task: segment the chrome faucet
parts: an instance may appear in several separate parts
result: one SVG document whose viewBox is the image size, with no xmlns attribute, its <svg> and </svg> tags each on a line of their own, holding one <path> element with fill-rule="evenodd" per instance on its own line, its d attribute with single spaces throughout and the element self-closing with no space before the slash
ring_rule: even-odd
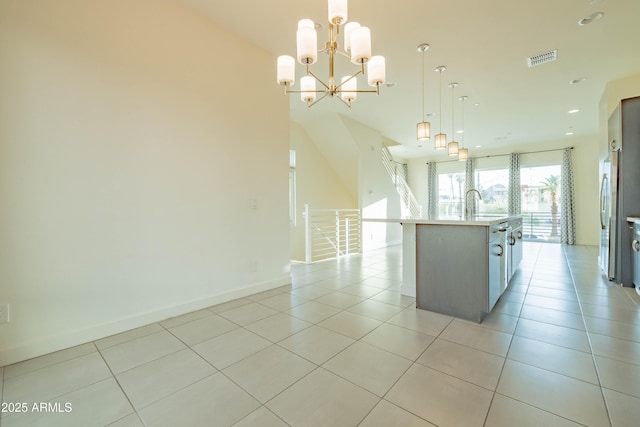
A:
<svg viewBox="0 0 640 427">
<path fill-rule="evenodd" d="M 473 193 L 473 192 L 477 193 L 480 200 L 482 200 L 482 197 L 480 192 L 476 189 L 470 189 L 466 191 L 465 198 L 465 213 L 467 217 L 471 214 L 468 203 L 468 199 L 469 193 Z M 475 203 L 475 198 L 474 201 Z"/>
</svg>

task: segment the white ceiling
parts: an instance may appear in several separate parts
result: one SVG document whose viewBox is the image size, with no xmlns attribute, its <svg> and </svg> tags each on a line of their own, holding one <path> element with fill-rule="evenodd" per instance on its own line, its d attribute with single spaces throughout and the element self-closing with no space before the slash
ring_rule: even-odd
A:
<svg viewBox="0 0 640 427">
<path fill-rule="evenodd" d="M 375 129 L 402 145 L 394 150 L 395 155 L 406 158 L 436 155 L 429 141 L 418 150 L 414 129 L 422 114 L 422 55 L 416 51 L 419 44 L 428 43 L 432 47 L 425 55 L 425 112 L 436 114 L 426 120 L 431 121 L 432 135 L 439 131 L 441 119 L 444 132 L 450 136 L 452 128 L 452 92 L 448 85 L 452 81 L 460 82 L 454 96 L 468 95 L 465 105 L 465 144 L 474 156 L 488 149 L 554 141 L 570 144 L 571 139 L 598 134 L 598 105 L 607 82 L 640 73 L 640 0 L 540 0 L 528 2 L 516 0 L 399 0 L 394 2 L 378 0 L 349 0 L 349 21 L 357 21 L 371 29 L 373 54 L 386 56 L 388 82 L 396 82 L 395 88 L 382 87 L 380 96 L 361 93 L 350 111 L 339 99 L 325 99 L 308 111 L 297 95 L 291 95 L 292 119 L 301 123 L 318 120 L 332 112 L 344 114 Z M 233 0 L 178 0 L 271 53 L 274 57 L 273 78 L 277 56 L 283 54 L 295 56 L 297 20 L 308 17 L 325 27 L 317 33 L 320 46 L 328 39 L 327 20 L 327 0 Z M 527 67 L 527 57 L 558 49 L 558 61 L 531 68 Z M 603 18 L 585 26 L 578 26 L 579 19 L 596 12 L 605 12 Z M 439 107 L 439 74 L 433 71 L 439 64 L 448 67 L 442 76 L 442 114 Z M 325 60 L 313 65 L 314 72 L 321 77 L 328 75 Z M 461 129 L 461 103 L 455 100 L 455 128 Z M 338 57 L 339 70 L 355 67 L 345 58 Z M 586 77 L 585 82 L 571 85 L 570 80 Z M 297 78 L 303 74 L 302 66 L 298 65 Z M 570 109 L 580 109 L 577 114 L 568 114 Z"/>
</svg>

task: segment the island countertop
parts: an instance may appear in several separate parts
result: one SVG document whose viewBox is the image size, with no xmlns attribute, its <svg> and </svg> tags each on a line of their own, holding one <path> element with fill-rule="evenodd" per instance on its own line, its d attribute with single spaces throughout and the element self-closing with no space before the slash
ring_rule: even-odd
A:
<svg viewBox="0 0 640 427">
<path fill-rule="evenodd" d="M 491 226 L 522 217 L 521 215 L 510 215 L 506 214 L 502 215 L 484 215 L 481 214 L 468 217 L 448 216 L 442 216 L 431 219 L 429 218 L 363 218 L 362 221 L 373 222 L 385 222 L 409 224 L 436 225 L 459 225 L 482 226 Z"/>
</svg>

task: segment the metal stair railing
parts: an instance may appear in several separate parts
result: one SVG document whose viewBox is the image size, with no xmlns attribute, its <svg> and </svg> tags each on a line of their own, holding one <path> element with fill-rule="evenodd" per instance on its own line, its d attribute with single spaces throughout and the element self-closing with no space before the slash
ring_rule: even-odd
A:
<svg viewBox="0 0 640 427">
<path fill-rule="evenodd" d="M 382 145 L 381 149 L 383 165 L 389 174 L 401 199 L 401 213 L 402 217 L 422 217 L 422 206 L 419 204 L 406 180 L 397 170 L 398 165 L 392 158 L 387 146 Z"/>
<path fill-rule="evenodd" d="M 311 209 L 307 203 L 304 210 L 305 226 L 305 262 L 307 263 L 334 258 L 361 252 L 361 214 L 359 209 Z"/>
</svg>

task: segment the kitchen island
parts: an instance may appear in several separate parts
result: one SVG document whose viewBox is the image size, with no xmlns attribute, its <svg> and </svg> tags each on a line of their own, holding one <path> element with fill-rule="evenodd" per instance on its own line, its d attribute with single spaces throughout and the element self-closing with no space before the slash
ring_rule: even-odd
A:
<svg viewBox="0 0 640 427">
<path fill-rule="evenodd" d="M 522 216 L 490 216 L 486 215 L 462 218 L 450 217 L 431 219 L 364 219 L 362 221 L 397 222 L 403 225 L 403 275 L 402 294 L 416 297 L 416 306 L 420 308 L 481 323 L 484 316 L 489 313 L 507 287 L 522 258 Z"/>
</svg>

